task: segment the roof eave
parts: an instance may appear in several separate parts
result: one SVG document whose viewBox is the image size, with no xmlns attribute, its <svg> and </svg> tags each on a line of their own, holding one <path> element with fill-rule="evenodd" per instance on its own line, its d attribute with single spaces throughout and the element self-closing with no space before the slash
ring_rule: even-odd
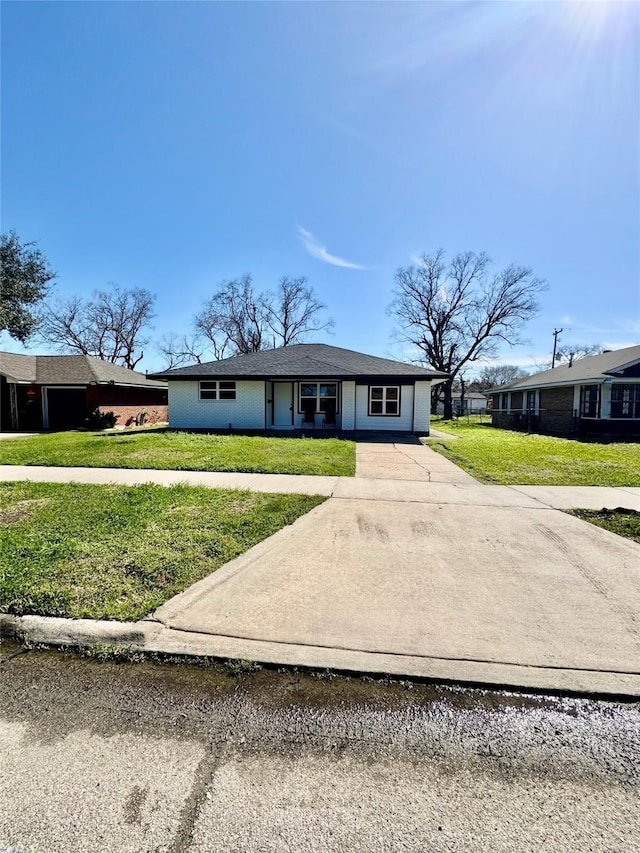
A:
<svg viewBox="0 0 640 853">
<path fill-rule="evenodd" d="M 355 381 L 382 380 L 386 378 L 401 379 L 412 381 L 445 381 L 450 377 L 446 374 L 435 373 L 423 374 L 406 374 L 400 373 L 394 374 L 374 373 L 366 374 L 330 373 L 318 372 L 313 374 L 290 374 L 276 375 L 272 373 L 260 374 L 208 373 L 176 374 L 172 375 L 160 374 L 153 374 L 149 377 L 163 382 L 178 381 L 222 380 L 227 381 L 311 381 L 319 379 L 328 379 L 336 381 Z"/>
</svg>

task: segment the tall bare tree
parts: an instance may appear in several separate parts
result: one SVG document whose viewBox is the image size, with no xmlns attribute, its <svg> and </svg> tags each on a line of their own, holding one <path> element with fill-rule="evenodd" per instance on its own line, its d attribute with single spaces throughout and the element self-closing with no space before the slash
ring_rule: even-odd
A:
<svg viewBox="0 0 640 853">
<path fill-rule="evenodd" d="M 333 325 L 333 319 L 324 319 L 320 316 L 326 306 L 318 300 L 305 278 L 282 277 L 275 291 L 257 292 L 251 278 L 248 274 L 238 279 L 223 281 L 212 297 L 206 301 L 194 319 L 192 334 L 179 336 L 174 334 L 166 336 L 160 341 L 159 350 L 165 359 L 169 368 L 212 358 L 216 360 L 229 356 L 299 343 L 313 332 L 330 329 Z"/>
<path fill-rule="evenodd" d="M 264 344 L 264 308 L 261 296 L 255 292 L 251 278 L 248 274 L 238 279 L 225 281 L 221 284 L 218 290 L 203 306 L 202 310 L 196 315 L 194 324 L 196 332 L 207 340 L 216 352 L 231 350 L 231 354 L 256 352 L 262 349 Z"/>
<path fill-rule="evenodd" d="M 157 349 L 166 362 L 165 369 L 176 368 L 187 364 L 202 363 L 206 346 L 204 341 L 193 335 L 178 335 L 174 333 L 169 333 L 162 336 L 158 342 Z"/>
<path fill-rule="evenodd" d="M 389 310 L 396 320 L 400 337 L 421 354 L 416 360 L 426 362 L 436 369 L 450 374 L 450 380 L 444 384 L 444 418 L 450 418 L 452 414 L 451 384 L 465 365 L 495 355 L 499 344 L 505 342 L 511 345 L 522 342 L 520 329 L 538 310 L 537 296 L 545 287 L 544 282 L 535 276 L 530 268 L 512 264 L 497 272 L 492 272 L 492 262 L 486 253 L 461 252 L 447 262 L 444 250 L 440 249 L 432 255 L 422 254 L 420 264 L 398 269 L 395 275 L 394 297 Z"/>
<path fill-rule="evenodd" d="M 145 333 L 155 315 L 153 311 L 155 296 L 147 290 L 138 288 L 128 290 L 113 284 L 111 291 L 95 291 L 89 300 L 75 295 L 44 307 L 38 334 L 45 341 L 63 351 L 76 352 L 92 356 L 133 369 L 144 356 L 142 347 L 149 343 Z"/>
<path fill-rule="evenodd" d="M 46 296 L 50 282 L 57 276 L 50 268 L 46 258 L 33 242 L 21 243 L 15 231 L 0 235 L 0 332 L 7 331 L 12 338 L 24 343 L 33 332 L 37 323 L 37 315 L 33 309 Z"/>
<path fill-rule="evenodd" d="M 312 288 L 308 286 L 306 277 L 294 278 L 285 276 L 280 279 L 275 293 L 268 293 L 263 296 L 264 320 L 277 346 L 285 346 L 302 342 L 310 333 L 332 329 L 334 325 L 333 319 L 322 319 L 320 316 L 327 306 L 317 299 Z"/>
</svg>

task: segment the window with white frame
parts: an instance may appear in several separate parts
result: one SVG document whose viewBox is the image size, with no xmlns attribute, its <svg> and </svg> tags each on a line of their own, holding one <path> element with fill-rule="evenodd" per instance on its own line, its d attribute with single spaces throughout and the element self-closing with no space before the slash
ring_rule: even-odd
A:
<svg viewBox="0 0 640 853">
<path fill-rule="evenodd" d="M 300 382 L 299 391 L 299 413 L 306 412 L 308 408 L 314 407 L 312 411 L 317 412 L 326 413 L 327 411 L 336 412 L 338 403 L 338 390 L 337 383 Z"/>
<path fill-rule="evenodd" d="M 369 403 L 368 414 L 371 416 L 400 416 L 400 386 L 370 386 L 369 391 Z"/>
<path fill-rule="evenodd" d="M 236 382 L 225 380 L 203 380 L 199 382 L 199 394 L 201 400 L 236 400 Z"/>
<path fill-rule="evenodd" d="M 595 384 L 581 386 L 580 395 L 580 413 L 581 417 L 594 418 L 599 418 L 600 386 Z"/>
<path fill-rule="evenodd" d="M 640 418 L 640 384 L 613 384 L 611 390 L 611 418 Z"/>
</svg>

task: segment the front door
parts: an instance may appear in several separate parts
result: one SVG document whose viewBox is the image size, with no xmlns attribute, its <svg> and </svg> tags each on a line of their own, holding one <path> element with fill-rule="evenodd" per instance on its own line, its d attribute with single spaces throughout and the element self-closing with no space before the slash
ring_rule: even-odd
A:
<svg viewBox="0 0 640 853">
<path fill-rule="evenodd" d="M 274 429 L 293 429 L 293 382 L 274 382 L 273 389 L 273 425 Z"/>
</svg>

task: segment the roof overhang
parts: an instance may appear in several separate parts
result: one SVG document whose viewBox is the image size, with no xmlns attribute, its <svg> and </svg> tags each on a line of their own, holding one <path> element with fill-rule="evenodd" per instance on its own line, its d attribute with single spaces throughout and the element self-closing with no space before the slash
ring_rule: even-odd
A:
<svg viewBox="0 0 640 853">
<path fill-rule="evenodd" d="M 161 374 L 153 374 L 149 376 L 164 382 L 187 381 L 270 381 L 274 382 L 327 380 L 344 382 L 351 381 L 364 383 L 379 382 L 393 382 L 397 384 L 404 382 L 426 381 L 436 383 L 446 381 L 449 377 L 445 374 L 420 375 L 416 374 L 365 374 L 351 375 L 342 373 L 336 374 L 319 372 L 312 374 L 290 374 L 286 375 L 262 374 L 247 375 L 243 374 L 200 373 L 187 375 L 165 376 Z"/>
</svg>

